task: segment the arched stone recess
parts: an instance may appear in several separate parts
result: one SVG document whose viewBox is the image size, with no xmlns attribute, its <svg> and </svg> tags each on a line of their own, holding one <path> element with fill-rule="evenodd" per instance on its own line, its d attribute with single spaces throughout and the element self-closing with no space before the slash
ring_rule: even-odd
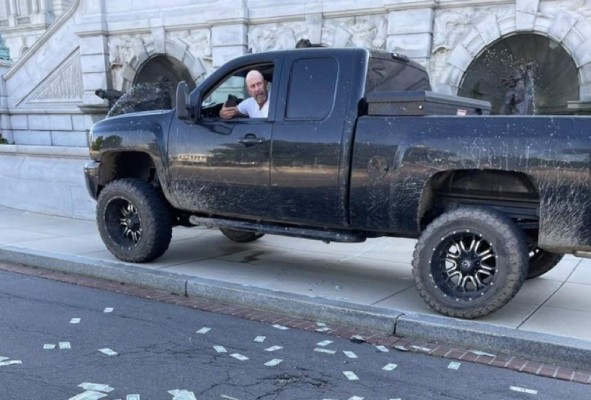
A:
<svg viewBox="0 0 591 400">
<path fill-rule="evenodd" d="M 571 11 L 560 9 L 556 12 L 541 12 L 535 9 L 533 14 L 525 16 L 517 7 L 514 13 L 502 15 L 490 15 L 475 23 L 472 27 L 455 46 L 449 55 L 444 66 L 437 76 L 436 82 L 432 82 L 434 89 L 439 92 L 456 95 L 458 91 L 465 73 L 472 62 L 485 51 L 491 44 L 509 36 L 522 33 L 531 33 L 545 36 L 560 44 L 572 58 L 578 69 L 579 81 L 579 101 L 591 101 L 591 25 L 585 17 Z"/>
<path fill-rule="evenodd" d="M 160 44 L 153 42 L 147 44 L 142 38 L 137 38 L 133 47 L 133 54 L 130 59 L 123 64 L 121 72 L 122 81 L 120 90 L 127 91 L 132 87 L 136 79 L 137 74 L 142 66 L 151 59 L 160 56 L 167 56 L 175 59 L 186 66 L 191 75 L 194 82 L 198 80 L 206 71 L 204 64 L 200 57 L 194 56 L 189 50 L 189 46 L 180 39 L 166 40 Z"/>
</svg>

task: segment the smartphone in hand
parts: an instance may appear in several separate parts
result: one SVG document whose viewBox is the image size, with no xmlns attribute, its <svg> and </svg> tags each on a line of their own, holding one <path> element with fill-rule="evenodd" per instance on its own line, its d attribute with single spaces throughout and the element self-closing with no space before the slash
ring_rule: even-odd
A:
<svg viewBox="0 0 591 400">
<path fill-rule="evenodd" d="M 238 103 L 238 98 L 235 96 L 231 94 L 229 94 L 227 99 L 225 103 L 225 107 L 236 107 Z"/>
</svg>

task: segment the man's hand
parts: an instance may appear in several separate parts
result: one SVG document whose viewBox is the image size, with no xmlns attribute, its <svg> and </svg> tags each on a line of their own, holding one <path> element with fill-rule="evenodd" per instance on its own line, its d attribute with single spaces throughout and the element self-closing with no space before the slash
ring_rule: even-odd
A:
<svg viewBox="0 0 591 400">
<path fill-rule="evenodd" d="M 226 107 L 224 104 L 221 109 L 219 114 L 221 118 L 226 119 L 230 119 L 236 117 L 241 116 L 241 114 L 238 110 L 237 107 Z"/>
</svg>

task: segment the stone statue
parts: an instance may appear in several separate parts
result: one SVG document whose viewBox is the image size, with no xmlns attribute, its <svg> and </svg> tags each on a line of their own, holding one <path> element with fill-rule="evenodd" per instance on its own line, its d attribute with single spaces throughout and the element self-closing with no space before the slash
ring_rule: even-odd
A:
<svg viewBox="0 0 591 400">
<path fill-rule="evenodd" d="M 501 80 L 501 84 L 507 88 L 499 114 L 510 115 L 531 115 L 535 114 L 535 102 L 534 83 L 538 68 L 537 62 L 529 62 L 518 65 L 510 75 Z"/>
<path fill-rule="evenodd" d="M 112 107 L 115 103 L 125 92 L 120 91 L 112 89 L 97 89 L 94 94 L 103 99 L 107 99 L 109 103 L 109 107 Z"/>
<path fill-rule="evenodd" d="M 313 44 L 309 39 L 301 38 L 296 44 L 295 48 L 303 48 L 318 47 L 322 47 L 322 45 L 320 44 Z"/>
<path fill-rule="evenodd" d="M 109 110 L 107 117 L 133 112 L 153 110 L 168 109 L 172 109 L 172 98 L 170 93 L 174 90 L 174 84 L 167 78 L 160 77 L 154 82 L 144 83 L 133 86 L 129 92 L 122 92 L 117 90 L 97 89 L 95 93 L 98 97 L 109 100 Z"/>
</svg>

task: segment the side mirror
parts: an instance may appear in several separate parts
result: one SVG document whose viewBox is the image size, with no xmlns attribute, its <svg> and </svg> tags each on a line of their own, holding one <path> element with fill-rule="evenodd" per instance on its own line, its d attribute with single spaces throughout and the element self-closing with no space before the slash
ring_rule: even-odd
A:
<svg viewBox="0 0 591 400">
<path fill-rule="evenodd" d="M 182 81 L 178 83 L 176 94 L 176 99 L 177 119 L 186 121 L 190 119 L 190 115 L 189 110 L 187 106 L 189 94 L 189 90 L 186 81 Z"/>
</svg>

